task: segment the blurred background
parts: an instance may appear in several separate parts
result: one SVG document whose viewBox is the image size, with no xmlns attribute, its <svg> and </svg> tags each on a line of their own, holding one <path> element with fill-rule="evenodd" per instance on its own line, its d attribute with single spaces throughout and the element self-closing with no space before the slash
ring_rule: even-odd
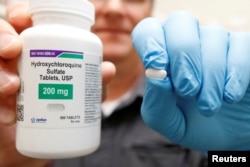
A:
<svg viewBox="0 0 250 167">
<path fill-rule="evenodd" d="M 201 25 L 214 24 L 219 24 L 225 27 L 230 30 L 236 30 L 250 31 L 250 12 L 249 8 L 250 4 L 250 0 L 192 0 L 155 0 L 155 3 L 153 15 L 161 19 L 166 19 L 167 15 L 172 12 L 176 10 L 184 10 L 192 13 L 195 17 L 199 19 Z M 0 0 L 0 17 L 4 18 L 5 12 L 4 3 L 6 0 Z M 9 1 L 28 1 L 26 0 L 7 0 Z"/>
<path fill-rule="evenodd" d="M 197 18 L 198 18 L 201 25 L 215 24 L 224 26 L 231 31 L 250 31 L 250 9 L 249 11 L 250 4 L 250 0 L 155 0 L 156 2 L 155 6 L 154 15 L 162 19 L 166 19 L 167 15 L 172 12 L 177 10 L 181 10 L 186 11 L 193 14 Z"/>
<path fill-rule="evenodd" d="M 166 11 L 166 6 L 170 6 L 167 1 L 163 0 L 155 0 L 154 13 L 153 13 L 155 17 L 157 17 L 161 19 L 165 19 L 166 17 L 167 12 Z M 172 0 L 173 2 L 176 0 Z"/>
<path fill-rule="evenodd" d="M 4 3 L 5 0 L 0 0 L 0 18 L 3 18 L 5 14 L 5 10 Z"/>
<path fill-rule="evenodd" d="M 166 12 L 164 12 L 164 7 L 166 4 L 167 3 L 163 0 L 155 0 L 156 4 L 155 5 L 154 14 L 156 17 L 165 18 L 164 16 L 166 15 Z M 5 14 L 5 10 L 4 6 L 6 5 L 4 5 L 6 0 L 0 0 L 0 17 L 3 18 Z"/>
</svg>

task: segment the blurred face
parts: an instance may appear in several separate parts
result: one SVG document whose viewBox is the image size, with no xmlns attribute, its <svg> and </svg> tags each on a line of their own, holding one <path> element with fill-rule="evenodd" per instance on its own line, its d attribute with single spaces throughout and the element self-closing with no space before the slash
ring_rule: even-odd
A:
<svg viewBox="0 0 250 167">
<path fill-rule="evenodd" d="M 131 33 L 136 24 L 142 19 L 151 15 L 152 7 L 153 6 L 151 0 L 89 0 L 94 4 L 96 11 L 96 17 L 95 24 L 92 28 L 92 32 L 93 32 L 100 37 L 103 43 L 104 47 L 104 60 L 108 60 L 114 62 L 115 64 L 120 61 L 124 61 L 124 59 L 129 59 L 131 56 L 131 62 L 136 53 L 133 48 L 131 40 Z"/>
</svg>

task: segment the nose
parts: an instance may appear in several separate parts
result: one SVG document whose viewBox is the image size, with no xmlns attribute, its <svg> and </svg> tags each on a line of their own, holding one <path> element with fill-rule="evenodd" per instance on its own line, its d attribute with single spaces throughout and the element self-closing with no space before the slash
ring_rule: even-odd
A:
<svg viewBox="0 0 250 167">
<path fill-rule="evenodd" d="M 118 15 L 120 16 L 124 14 L 126 9 L 126 7 L 123 1 L 124 0 L 105 0 L 105 3 L 104 3 L 102 8 L 104 13 L 109 16 L 118 16 Z"/>
</svg>

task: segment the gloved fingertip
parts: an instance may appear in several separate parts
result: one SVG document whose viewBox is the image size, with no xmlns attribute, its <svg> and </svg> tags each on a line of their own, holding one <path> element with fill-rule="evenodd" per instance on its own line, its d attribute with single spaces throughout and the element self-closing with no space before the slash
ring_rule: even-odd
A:
<svg viewBox="0 0 250 167">
<path fill-rule="evenodd" d="M 232 98 L 226 95 L 223 97 L 223 99 L 226 103 L 231 104 L 235 103 L 235 100 Z"/>
<path fill-rule="evenodd" d="M 183 80 L 179 79 L 178 81 L 180 81 L 174 85 L 178 87 L 175 87 L 175 89 L 178 95 L 180 95 L 182 97 L 186 97 L 186 98 L 190 97 L 194 97 L 195 96 L 199 93 L 200 89 L 201 86 L 199 81 L 194 79 L 186 81 L 182 79 Z M 184 83 L 180 83 L 181 80 Z"/>
<path fill-rule="evenodd" d="M 214 116 L 216 112 L 215 111 L 205 110 L 201 109 L 203 110 L 200 110 L 200 114 L 206 117 L 210 117 Z"/>
<path fill-rule="evenodd" d="M 207 103 L 203 105 L 198 107 L 200 114 L 206 117 L 211 117 L 215 115 L 220 109 L 221 106 L 215 105 L 214 105 L 211 103 Z"/>
<path fill-rule="evenodd" d="M 160 69 L 165 70 L 168 66 L 168 59 L 166 50 L 166 46 L 164 36 L 164 32 L 162 28 L 162 24 L 159 19 L 154 18 L 150 17 L 144 19 L 138 23 L 132 32 L 132 42 L 134 47 L 138 54 L 146 69 L 151 68 L 156 69 Z"/>
<path fill-rule="evenodd" d="M 238 102 L 243 98 L 245 93 L 246 89 L 241 83 L 237 82 L 237 80 L 234 80 L 234 82 L 230 82 L 230 81 L 226 84 L 223 96 L 223 100 L 228 103 L 231 104 Z"/>
<path fill-rule="evenodd" d="M 235 97 L 230 93 L 229 92 L 225 92 L 223 98 L 224 101 L 229 104 L 232 104 L 240 100 L 237 100 L 240 98 Z"/>
<path fill-rule="evenodd" d="M 197 22 L 198 25 L 198 21 L 192 14 L 185 11 L 179 10 L 178 10 L 174 12 L 169 15 L 168 17 L 169 21 L 171 19 L 175 20 L 179 20 L 181 18 L 184 20 L 191 20 Z M 176 19 L 177 18 L 179 19 Z"/>
</svg>

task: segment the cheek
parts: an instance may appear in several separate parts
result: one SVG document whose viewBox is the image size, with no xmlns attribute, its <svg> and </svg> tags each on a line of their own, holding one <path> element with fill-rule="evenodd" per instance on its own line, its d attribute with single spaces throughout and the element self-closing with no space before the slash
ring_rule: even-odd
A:
<svg viewBox="0 0 250 167">
<path fill-rule="evenodd" d="M 143 10 L 133 10 L 129 11 L 131 10 L 128 11 L 129 15 L 128 13 L 130 19 L 132 20 L 134 26 L 143 19 L 147 17 L 151 17 L 152 15 L 152 14 L 151 10 L 147 9 Z"/>
</svg>

